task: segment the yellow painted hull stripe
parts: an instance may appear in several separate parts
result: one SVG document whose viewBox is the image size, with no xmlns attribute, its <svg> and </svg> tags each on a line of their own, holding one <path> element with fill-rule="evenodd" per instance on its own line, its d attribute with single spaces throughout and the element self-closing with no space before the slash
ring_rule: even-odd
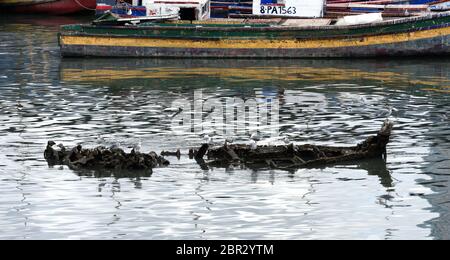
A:
<svg viewBox="0 0 450 260">
<path fill-rule="evenodd" d="M 321 48 L 353 47 L 397 43 L 450 35 L 450 27 L 441 28 L 407 33 L 394 34 L 337 39 L 308 39 L 302 40 L 291 39 L 281 40 L 259 39 L 244 40 L 238 39 L 206 40 L 175 39 L 142 38 L 124 37 L 92 36 L 75 36 L 65 35 L 61 36 L 61 44 L 66 45 L 110 46 L 134 47 L 187 48 L 207 48 L 230 49 L 264 49 L 262 48 L 276 49 L 280 48 L 287 49 Z"/>
</svg>

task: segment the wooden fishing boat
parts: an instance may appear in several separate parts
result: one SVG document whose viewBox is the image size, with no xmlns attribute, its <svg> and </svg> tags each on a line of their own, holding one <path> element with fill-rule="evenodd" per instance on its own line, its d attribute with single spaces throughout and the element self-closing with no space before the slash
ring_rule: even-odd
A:
<svg viewBox="0 0 450 260">
<path fill-rule="evenodd" d="M 184 22 L 150 23 L 128 26 L 76 25 L 62 26 L 59 36 L 59 40 L 62 56 L 144 57 L 211 58 L 324 58 L 401 56 L 450 55 L 450 12 L 442 12 L 413 17 L 385 20 L 380 22 L 360 25 L 316 25 L 327 24 L 332 21 L 325 19 L 280 19 L 252 20 L 217 20 Z"/>
<path fill-rule="evenodd" d="M 96 0 L 0 0 L 0 11 L 19 13 L 27 13 L 32 14 L 43 13 L 59 15 L 66 14 L 75 13 L 83 11 L 91 11 L 95 10 L 96 4 Z"/>
</svg>

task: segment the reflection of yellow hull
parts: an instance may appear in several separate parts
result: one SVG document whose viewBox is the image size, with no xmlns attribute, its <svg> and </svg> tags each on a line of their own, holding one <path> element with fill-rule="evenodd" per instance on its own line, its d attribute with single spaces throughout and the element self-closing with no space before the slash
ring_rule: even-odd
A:
<svg viewBox="0 0 450 260">
<path fill-rule="evenodd" d="M 367 83 L 400 86 L 414 85 L 429 88 L 440 87 L 440 91 L 449 92 L 450 80 L 447 74 L 443 74 L 437 77 L 433 77 L 426 73 L 419 75 L 406 69 L 404 71 L 395 69 L 396 64 L 392 64 L 384 68 L 378 68 L 372 64 L 372 68 L 362 69 L 355 67 L 339 68 L 339 64 L 325 64 L 321 65 L 307 64 L 298 66 L 290 64 L 280 64 L 280 66 L 259 66 L 255 63 L 241 67 L 215 66 L 211 64 L 203 66 L 187 67 L 183 66 L 179 67 L 168 64 L 152 65 L 136 63 L 130 66 L 126 63 L 121 66 L 119 62 L 116 68 L 110 68 L 101 63 L 96 67 L 89 63 L 80 64 L 75 62 L 75 65 L 63 66 L 61 70 L 61 80 L 65 81 L 98 84 L 126 81 L 135 80 L 183 80 L 195 77 L 218 79 L 235 82 L 268 81 L 314 82 L 319 84 L 350 83 L 354 81 L 363 81 Z M 368 64 L 363 63 L 360 68 L 364 68 Z"/>
<path fill-rule="evenodd" d="M 325 81 L 338 81 L 347 80 L 350 78 L 355 78 L 380 81 L 390 81 L 395 82 L 404 77 L 400 74 L 389 72 L 382 72 L 372 73 L 356 70 L 345 70 L 334 68 L 321 68 L 319 72 L 316 68 L 301 67 L 303 68 L 277 68 L 255 67 L 253 68 L 245 68 L 245 74 L 241 68 L 194 68 L 187 70 L 176 68 L 153 68 L 129 70 L 98 69 L 92 70 L 66 69 L 62 71 L 63 80 L 74 81 L 97 82 L 113 80 L 146 79 L 170 79 L 196 77 L 217 77 L 232 81 L 248 81 L 271 80 L 294 81 L 308 81 L 312 80 Z"/>
</svg>

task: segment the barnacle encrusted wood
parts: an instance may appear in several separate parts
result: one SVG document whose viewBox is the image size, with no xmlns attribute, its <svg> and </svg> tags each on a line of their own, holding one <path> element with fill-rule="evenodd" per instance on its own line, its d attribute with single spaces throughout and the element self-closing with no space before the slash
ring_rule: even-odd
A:
<svg viewBox="0 0 450 260">
<path fill-rule="evenodd" d="M 393 127 L 393 122 L 386 120 L 377 135 L 371 136 L 361 143 L 352 147 L 336 147 L 309 145 L 291 145 L 263 146 L 251 147 L 250 145 L 242 144 L 226 145 L 219 147 L 210 148 L 205 144 L 199 150 L 195 152 L 197 161 L 204 167 L 202 156 L 206 154 L 207 159 L 204 163 L 210 166 L 225 167 L 232 165 L 244 165 L 248 167 L 290 169 L 340 163 L 369 158 L 386 157 L 386 147 L 389 141 Z M 208 149 L 206 153 L 205 149 Z"/>
<path fill-rule="evenodd" d="M 146 153 L 137 152 L 133 149 L 130 153 L 126 153 L 123 149 L 112 147 L 113 148 L 108 148 L 101 146 L 90 149 L 86 149 L 79 145 L 71 149 L 67 149 L 63 144 L 56 145 L 54 141 L 49 141 L 46 149 L 44 153 L 44 156 L 49 165 L 67 165 L 73 169 L 112 169 L 135 170 L 150 170 L 156 167 L 169 165 L 169 161 L 158 155 L 154 152 Z"/>
</svg>

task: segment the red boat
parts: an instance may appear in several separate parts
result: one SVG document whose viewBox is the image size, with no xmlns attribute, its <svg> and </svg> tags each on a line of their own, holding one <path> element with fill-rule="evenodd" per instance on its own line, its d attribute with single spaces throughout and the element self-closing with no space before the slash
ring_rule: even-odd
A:
<svg viewBox="0 0 450 260">
<path fill-rule="evenodd" d="M 60 15 L 80 12 L 85 11 L 95 11 L 96 5 L 96 0 L 0 0 L 0 8 L 7 12 L 24 13 L 32 14 L 41 13 Z"/>
</svg>

